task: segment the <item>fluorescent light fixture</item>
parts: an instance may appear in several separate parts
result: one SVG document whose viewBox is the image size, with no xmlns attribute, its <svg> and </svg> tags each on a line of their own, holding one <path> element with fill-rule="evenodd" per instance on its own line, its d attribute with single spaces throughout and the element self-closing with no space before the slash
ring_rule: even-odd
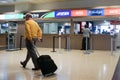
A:
<svg viewBox="0 0 120 80">
<path fill-rule="evenodd" d="M 92 7 L 95 8 L 120 8 L 120 5 L 116 5 L 112 6 L 104 6 Z"/>
<path fill-rule="evenodd" d="M 4 20 L 5 19 L 5 15 L 0 15 L 0 20 Z"/>
<path fill-rule="evenodd" d="M 32 10 L 34 11 L 29 11 L 32 12 L 47 12 L 51 10 Z"/>
<path fill-rule="evenodd" d="M 9 3 L 7 1 L 3 0 L 1 1 L 0 2 L 1 3 Z"/>
</svg>

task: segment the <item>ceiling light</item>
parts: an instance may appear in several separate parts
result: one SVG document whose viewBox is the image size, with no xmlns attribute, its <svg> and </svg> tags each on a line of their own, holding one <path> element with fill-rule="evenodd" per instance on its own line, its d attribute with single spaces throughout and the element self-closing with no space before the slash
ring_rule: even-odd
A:
<svg viewBox="0 0 120 80">
<path fill-rule="evenodd" d="M 32 12 L 47 12 L 51 10 L 32 10 L 34 11 L 29 11 Z"/>
<path fill-rule="evenodd" d="M 7 3 L 7 1 L 3 0 L 1 1 L 0 2 L 1 3 Z"/>
</svg>

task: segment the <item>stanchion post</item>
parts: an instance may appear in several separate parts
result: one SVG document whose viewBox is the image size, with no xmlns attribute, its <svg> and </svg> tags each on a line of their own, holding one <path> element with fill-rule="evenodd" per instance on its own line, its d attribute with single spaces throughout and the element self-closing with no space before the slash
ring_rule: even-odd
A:
<svg viewBox="0 0 120 80">
<path fill-rule="evenodd" d="M 8 40 L 7 44 L 8 43 L 7 48 L 8 50 L 10 45 L 8 44 L 10 44 L 9 40 L 10 36 L 9 38 L 10 35 L 8 33 Z"/>
<path fill-rule="evenodd" d="M 86 49 L 85 54 L 89 54 L 91 52 L 88 52 L 88 38 L 86 36 Z"/>
<path fill-rule="evenodd" d="M 90 36 L 90 52 L 93 52 L 93 50 L 92 43 L 93 45 L 92 40 L 92 36 Z"/>
<path fill-rule="evenodd" d="M 20 39 L 20 49 L 21 51 L 22 43 L 22 38 L 23 36 L 21 34 Z"/>
<path fill-rule="evenodd" d="M 53 51 L 51 52 L 56 52 L 55 49 L 55 36 L 53 36 Z"/>
<path fill-rule="evenodd" d="M 87 50 L 88 46 L 87 48 L 88 42 L 88 38 L 86 36 L 86 53 L 87 51 Z"/>
<path fill-rule="evenodd" d="M 111 35 L 111 54 L 113 54 L 113 37 Z"/>
<path fill-rule="evenodd" d="M 115 32 L 113 31 L 110 32 L 111 40 L 111 53 L 113 56 L 113 48 L 114 48 L 113 44 L 113 40 L 115 36 Z"/>
<path fill-rule="evenodd" d="M 59 31 L 59 51 L 61 48 L 61 31 Z"/>
<path fill-rule="evenodd" d="M 67 51 L 70 51 L 70 38 L 71 37 L 67 36 L 67 49 L 66 47 Z"/>
</svg>

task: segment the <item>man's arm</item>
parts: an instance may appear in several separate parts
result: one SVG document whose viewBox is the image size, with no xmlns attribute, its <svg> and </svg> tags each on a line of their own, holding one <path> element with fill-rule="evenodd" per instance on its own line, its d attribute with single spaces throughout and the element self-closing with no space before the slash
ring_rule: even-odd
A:
<svg viewBox="0 0 120 80">
<path fill-rule="evenodd" d="M 40 27 L 39 26 L 38 24 L 38 35 L 37 33 L 38 37 L 38 41 L 41 41 L 42 39 L 42 31 Z"/>
<path fill-rule="evenodd" d="M 25 23 L 25 29 L 27 33 L 27 38 L 31 41 L 29 42 L 33 43 L 31 33 L 30 25 L 27 23 Z"/>
</svg>

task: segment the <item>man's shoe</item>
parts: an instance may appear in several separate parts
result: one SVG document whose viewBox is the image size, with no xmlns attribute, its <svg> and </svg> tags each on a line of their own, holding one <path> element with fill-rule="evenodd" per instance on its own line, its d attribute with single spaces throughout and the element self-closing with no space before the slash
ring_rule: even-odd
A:
<svg viewBox="0 0 120 80">
<path fill-rule="evenodd" d="M 23 67 L 24 68 L 27 66 L 21 61 L 20 63 Z"/>
<path fill-rule="evenodd" d="M 32 70 L 39 70 L 41 68 L 32 68 Z"/>
</svg>

